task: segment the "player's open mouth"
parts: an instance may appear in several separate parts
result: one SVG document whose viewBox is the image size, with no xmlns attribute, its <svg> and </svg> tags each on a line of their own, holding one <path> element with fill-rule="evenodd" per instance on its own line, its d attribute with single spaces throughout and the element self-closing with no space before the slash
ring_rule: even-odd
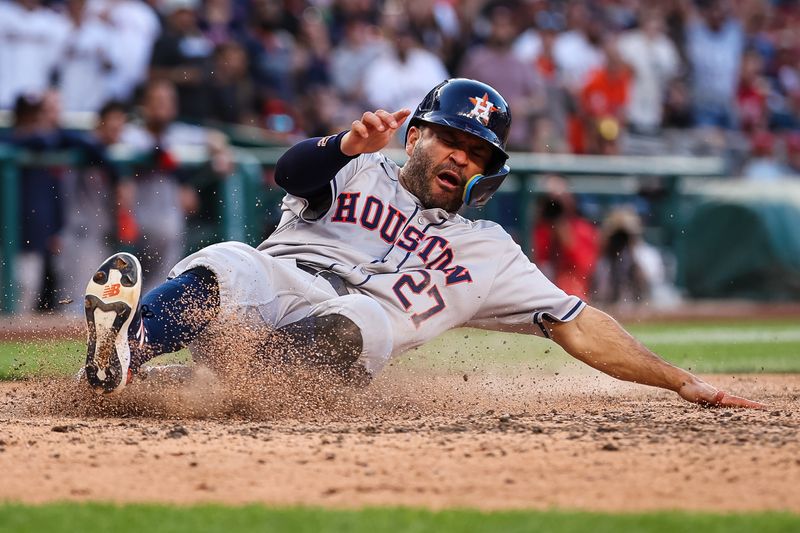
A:
<svg viewBox="0 0 800 533">
<path fill-rule="evenodd" d="M 449 191 L 460 189 L 462 181 L 459 175 L 453 171 L 446 170 L 441 172 L 436 175 L 436 179 L 442 189 Z"/>
</svg>

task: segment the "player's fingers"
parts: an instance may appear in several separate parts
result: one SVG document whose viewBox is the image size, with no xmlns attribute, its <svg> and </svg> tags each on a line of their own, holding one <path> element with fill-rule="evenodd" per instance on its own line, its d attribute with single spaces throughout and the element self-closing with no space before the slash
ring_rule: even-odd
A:
<svg viewBox="0 0 800 533">
<path fill-rule="evenodd" d="M 384 125 L 383 121 L 379 116 L 372 112 L 365 112 L 363 115 L 361 120 L 364 124 L 381 132 L 385 130 L 386 126 Z"/>
<path fill-rule="evenodd" d="M 393 129 L 398 127 L 398 124 L 391 113 L 381 109 L 376 111 L 375 114 L 381 119 L 384 124 Z"/>
<path fill-rule="evenodd" d="M 702 395 L 695 399 L 698 404 L 704 407 L 717 408 L 733 407 L 738 408 L 766 408 L 766 405 L 740 397 L 728 394 L 720 390 L 716 390 L 711 394 Z"/>
<path fill-rule="evenodd" d="M 411 115 L 411 110 L 404 108 L 392 113 L 393 117 L 399 126 Z"/>
<path fill-rule="evenodd" d="M 357 135 L 362 138 L 368 138 L 368 130 L 366 126 L 359 120 L 354 120 L 351 125 L 351 131 Z"/>
<path fill-rule="evenodd" d="M 722 395 L 716 403 L 717 406 L 722 407 L 733 407 L 750 408 L 763 409 L 767 407 L 765 404 L 749 400 L 748 399 L 725 393 L 721 391 Z"/>
</svg>

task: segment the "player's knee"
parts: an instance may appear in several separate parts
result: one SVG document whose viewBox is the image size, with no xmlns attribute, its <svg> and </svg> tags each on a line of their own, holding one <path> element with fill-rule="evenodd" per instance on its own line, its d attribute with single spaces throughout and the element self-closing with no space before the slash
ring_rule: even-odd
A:
<svg viewBox="0 0 800 533">
<path fill-rule="evenodd" d="M 392 352 L 393 344 L 393 337 L 391 323 L 388 316 L 382 307 L 373 299 L 364 295 L 350 294 L 329 300 L 318 305 L 311 311 L 314 316 L 321 316 L 337 314 L 346 317 L 357 329 L 360 335 L 362 345 L 357 362 L 363 366 L 369 374 L 374 376 L 384 367 Z"/>
<path fill-rule="evenodd" d="M 363 343 L 361 332 L 354 322 L 344 315 L 338 314 L 329 314 L 320 316 L 309 316 L 276 329 L 290 341 L 292 347 L 302 352 L 300 360 L 322 366 L 341 367 L 349 367 L 356 363 L 362 351 Z"/>
</svg>

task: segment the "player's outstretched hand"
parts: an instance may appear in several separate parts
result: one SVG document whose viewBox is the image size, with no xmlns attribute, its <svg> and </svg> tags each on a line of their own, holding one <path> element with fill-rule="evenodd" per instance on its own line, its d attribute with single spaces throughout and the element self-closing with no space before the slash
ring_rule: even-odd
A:
<svg viewBox="0 0 800 533">
<path fill-rule="evenodd" d="M 696 383 L 686 383 L 678 390 L 678 394 L 686 400 L 707 407 L 716 407 L 753 408 L 760 409 L 768 407 L 764 404 L 729 394 L 714 387 L 698 379 Z"/>
<path fill-rule="evenodd" d="M 382 110 L 365 112 L 360 119 L 353 122 L 350 130 L 341 138 L 340 149 L 345 155 L 354 156 L 364 153 L 376 152 L 384 148 L 389 142 L 391 138 L 412 112 L 407 109 L 402 109 L 392 113 Z"/>
</svg>

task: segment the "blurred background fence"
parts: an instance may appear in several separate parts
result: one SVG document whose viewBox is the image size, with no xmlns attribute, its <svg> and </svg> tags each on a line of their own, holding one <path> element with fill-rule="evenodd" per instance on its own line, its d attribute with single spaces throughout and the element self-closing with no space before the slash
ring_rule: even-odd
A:
<svg viewBox="0 0 800 533">
<path fill-rule="evenodd" d="M 485 210 L 468 210 L 465 216 L 486 218 L 503 224 L 531 256 L 538 199 L 548 194 L 547 179 L 553 175 L 563 176 L 588 217 L 599 220 L 616 205 L 643 206 L 640 211 L 647 213 L 642 227 L 647 240 L 675 259 L 673 280 L 687 296 L 716 298 L 728 296 L 783 300 L 797 297 L 800 249 L 798 186 L 794 182 L 749 186 L 728 179 L 726 160 L 716 157 L 652 156 L 607 156 L 513 153 L 511 157 L 512 174 Z M 269 234 L 279 220 L 282 191 L 270 184 L 271 171 L 285 147 L 237 148 L 233 149 L 235 164 L 233 172 L 223 179 L 192 181 L 201 193 L 201 206 L 188 221 L 184 254 L 220 240 L 239 240 L 255 246 Z M 1 248 L 2 311 L 13 312 L 19 300 L 13 274 L 21 233 L 18 204 L 21 169 L 69 167 L 78 171 L 87 164 L 84 155 L 74 149 L 43 153 L 0 145 L 0 166 L 2 207 Z M 179 146 L 172 151 L 181 168 L 196 171 L 210 162 L 206 148 Z M 110 157 L 123 170 L 150 163 L 150 154 L 137 154 L 128 147 L 117 146 Z M 388 154 L 400 163 L 405 159 L 402 150 L 390 150 Z M 118 240 L 117 247 L 136 249 Z M 60 295 L 69 301 L 80 294 Z"/>
<path fill-rule="evenodd" d="M 159 281 L 184 253 L 226 238 L 258 244 L 278 222 L 281 193 L 272 183 L 272 169 L 282 150 L 299 139 L 341 132 L 366 109 L 414 107 L 430 88 L 448 76 L 474 77 L 492 85 L 507 98 L 515 118 L 509 141 L 513 174 L 484 210 L 464 213 L 502 223 L 536 264 L 562 288 L 598 304 L 675 306 L 701 298 L 800 299 L 798 215 L 800 172 L 800 2 L 793 0 L 669 0 L 662 2 L 603 0 L 0 0 L 0 284 L 0 307 L 4 312 L 79 311 L 87 271 L 117 248 L 129 249 L 141 256 L 147 280 Z"/>
</svg>

